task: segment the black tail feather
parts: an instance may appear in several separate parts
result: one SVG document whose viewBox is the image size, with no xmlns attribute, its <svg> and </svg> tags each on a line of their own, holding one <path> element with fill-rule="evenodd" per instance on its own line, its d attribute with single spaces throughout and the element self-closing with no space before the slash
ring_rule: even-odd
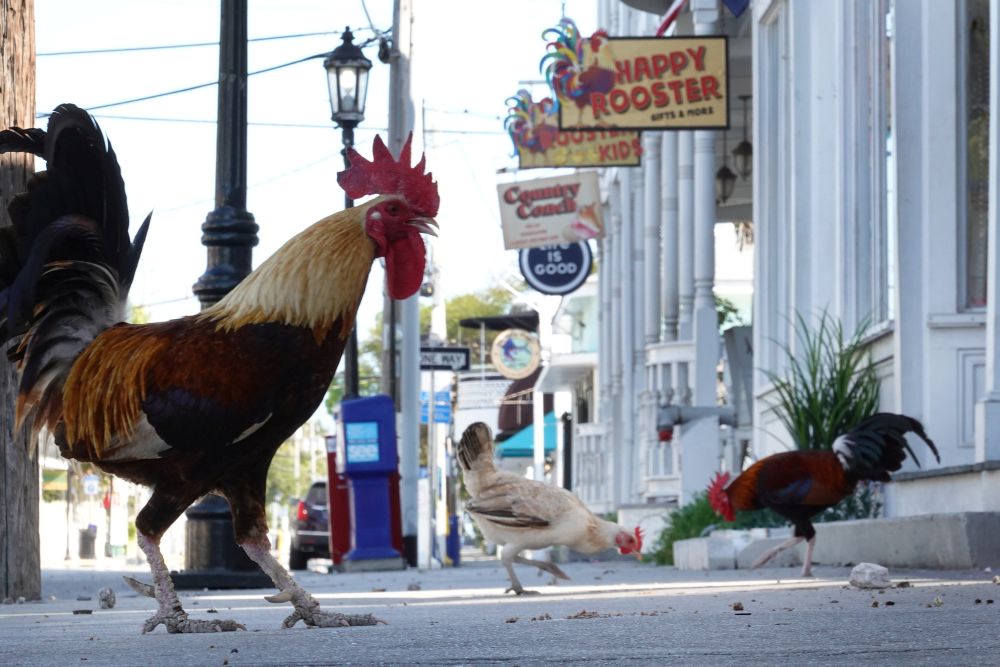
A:
<svg viewBox="0 0 1000 667">
<path fill-rule="evenodd" d="M 13 226 L 0 228 L 0 344 L 16 338 L 6 352 L 20 369 L 18 419 L 31 421 L 34 428 L 56 419 L 60 410 L 62 386 L 75 358 L 101 331 L 121 320 L 148 226 L 148 216 L 132 242 L 130 238 L 127 200 L 117 156 L 93 118 L 83 109 L 63 103 L 49 117 L 47 130 L 13 128 L 0 132 L 0 153 L 17 152 L 34 154 L 46 160 L 46 170 L 32 176 L 25 191 L 12 198 L 8 211 Z"/>
<path fill-rule="evenodd" d="M 921 423 L 914 418 L 899 414 L 889 413 L 876 413 L 862 422 L 843 437 L 850 452 L 850 469 L 859 479 L 889 480 L 888 473 L 899 470 L 908 455 L 919 468 L 919 460 L 905 438 L 905 434 L 912 432 L 926 443 L 938 462 L 940 462 L 939 452 L 931 439 L 927 436 Z"/>
</svg>

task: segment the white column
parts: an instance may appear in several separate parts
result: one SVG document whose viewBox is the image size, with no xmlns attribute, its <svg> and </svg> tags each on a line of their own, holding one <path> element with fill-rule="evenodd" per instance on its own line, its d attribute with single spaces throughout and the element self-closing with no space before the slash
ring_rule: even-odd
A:
<svg viewBox="0 0 1000 667">
<path fill-rule="evenodd" d="M 678 276 L 679 308 L 679 338 L 690 339 L 692 335 L 694 288 L 694 155 L 693 131 L 679 131 L 678 136 L 678 258 L 676 268 Z"/>
<path fill-rule="evenodd" d="M 662 140 L 661 133 L 648 132 L 643 137 L 644 153 L 643 157 L 644 173 L 644 255 L 645 283 L 644 289 L 645 305 L 645 343 L 649 345 L 659 342 L 661 331 L 661 287 L 659 276 L 661 268 L 660 251 L 660 228 L 662 204 L 660 173 L 661 160 L 660 151 Z"/>
<path fill-rule="evenodd" d="M 661 285 L 660 290 L 664 340 L 673 341 L 677 339 L 678 329 L 678 269 L 678 132 L 661 132 L 663 152 L 662 156 L 661 189 L 662 226 Z"/>
<path fill-rule="evenodd" d="M 621 335 L 622 389 L 620 396 L 620 413 L 619 428 L 616 434 L 620 450 L 617 486 L 619 494 L 615 502 L 624 503 L 630 488 L 629 482 L 635 427 L 634 411 L 633 360 L 635 322 L 633 309 L 634 289 L 632 260 L 633 246 L 634 218 L 632 201 L 633 193 L 631 170 L 623 169 L 620 174 L 621 215 L 620 258 L 622 325 Z"/>
<path fill-rule="evenodd" d="M 994 112 L 989 115 L 989 200 L 987 241 L 988 245 L 986 340 L 986 361 L 984 395 L 976 405 L 975 418 L 975 457 L 977 462 L 1000 459 L 1000 335 L 1000 310 L 997 299 L 1000 288 L 1000 264 L 997 257 L 1000 252 L 1000 226 L 997 197 L 1000 197 L 1000 118 L 997 112 L 1000 106 L 1000 0 L 990 0 L 990 107 Z"/>
<path fill-rule="evenodd" d="M 591 417 L 592 421 L 606 424 L 610 413 L 607 407 L 611 397 L 611 328 L 612 324 L 610 291 L 612 266 L 610 249 L 611 235 L 607 235 L 598 241 L 599 255 L 598 285 L 599 301 L 598 317 L 599 325 L 598 354 L 598 380 L 599 394 L 596 401 L 596 413 Z M 611 215 L 606 207 L 603 213 L 605 221 L 609 221 Z"/>
<path fill-rule="evenodd" d="M 606 448 L 612 463 L 613 471 L 608 471 L 607 478 L 611 484 L 607 494 L 614 504 L 618 502 L 621 488 L 617 472 L 622 466 L 623 438 L 621 437 L 623 412 L 622 401 L 624 383 L 623 378 L 624 363 L 623 350 L 624 329 L 626 316 L 623 282 L 623 272 L 621 268 L 624 258 L 622 254 L 624 222 L 624 200 L 622 194 L 623 187 L 617 175 L 611 188 L 612 232 L 614 257 L 613 262 L 614 270 L 611 297 L 613 306 L 612 367 L 612 382 L 611 413 L 612 429 L 610 434 L 606 435 L 606 441 L 610 446 Z"/>
<path fill-rule="evenodd" d="M 693 331 L 695 346 L 694 401 L 695 405 L 716 405 L 716 369 L 719 358 L 720 342 L 714 298 L 714 228 L 716 220 L 715 185 L 716 158 L 715 153 L 716 132 L 712 130 L 695 130 L 694 135 L 694 304 Z M 715 35 L 718 14 L 718 0 L 693 0 L 691 4 L 696 35 Z"/>
</svg>

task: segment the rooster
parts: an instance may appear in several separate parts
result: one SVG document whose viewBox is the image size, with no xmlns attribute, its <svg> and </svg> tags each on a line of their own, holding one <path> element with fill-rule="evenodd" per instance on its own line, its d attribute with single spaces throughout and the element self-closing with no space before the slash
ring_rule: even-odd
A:
<svg viewBox="0 0 1000 667">
<path fill-rule="evenodd" d="M 45 158 L 48 170 L 35 175 L 8 207 L 13 226 L 0 229 L 0 342 L 14 340 L 7 352 L 20 373 L 15 420 L 51 433 L 63 456 L 92 463 L 104 471 L 152 488 L 152 497 L 136 517 L 138 543 L 151 565 L 153 586 L 125 578 L 135 590 L 158 600 L 158 611 L 142 625 L 145 633 L 163 624 L 169 633 L 243 630 L 234 620 L 191 620 L 181 606 L 159 547 L 161 536 L 189 505 L 211 491 L 227 497 L 232 511 L 236 541 L 280 589 L 270 602 L 292 602 L 295 611 L 283 623 L 326 627 L 372 624 L 378 619 L 325 612 L 271 555 L 264 509 L 266 474 L 275 451 L 318 407 L 337 368 L 375 257 L 385 257 L 388 294 L 405 299 L 420 287 L 425 261 L 422 233 L 433 234 L 439 201 L 436 184 L 421 162 L 411 168 L 408 140 L 397 163 L 379 137 L 370 162 L 351 149 L 348 168 L 337 179 L 351 198 L 380 194 L 370 201 L 326 217 L 290 240 L 219 302 L 199 314 L 161 323 L 134 325 L 120 321 L 149 223 L 149 216 L 130 242 L 126 197 L 117 157 L 94 120 L 83 110 L 64 103 L 50 115 L 47 130 L 11 128 L 0 133 L 0 152 L 25 152 Z"/>
<path fill-rule="evenodd" d="M 521 551 L 563 545 L 586 554 L 591 554 L 617 547 L 620 553 L 640 558 L 643 541 L 642 531 L 637 527 L 631 532 L 619 525 L 596 517 L 576 496 L 566 490 L 543 482 L 530 480 L 509 472 L 496 470 L 492 436 L 489 426 L 477 421 L 465 429 L 457 450 L 457 457 L 463 472 L 463 481 L 471 499 L 465 506 L 487 539 L 503 547 L 501 561 L 509 574 L 511 585 L 504 593 L 512 591 L 519 595 L 537 592 L 525 590 L 514 572 L 513 564 L 531 565 L 562 579 L 569 578 L 556 564 L 521 557 Z"/>
<path fill-rule="evenodd" d="M 768 456 L 753 464 L 731 482 L 728 474 L 717 474 L 708 487 L 708 499 L 713 509 L 729 522 L 735 520 L 735 511 L 768 508 L 793 523 L 794 537 L 762 554 L 751 567 L 760 567 L 784 550 L 806 540 L 807 546 L 801 576 L 811 576 L 811 566 L 816 532 L 811 520 L 817 514 L 836 505 L 851 494 L 859 480 L 891 481 L 890 472 L 899 470 L 908 453 L 919 467 L 919 462 L 905 439 L 906 432 L 916 433 L 928 446 L 939 463 L 940 457 L 934 444 L 927 436 L 920 422 L 908 416 L 889 413 L 877 413 L 836 439 L 830 451 L 820 450 L 789 451 Z"/>
</svg>

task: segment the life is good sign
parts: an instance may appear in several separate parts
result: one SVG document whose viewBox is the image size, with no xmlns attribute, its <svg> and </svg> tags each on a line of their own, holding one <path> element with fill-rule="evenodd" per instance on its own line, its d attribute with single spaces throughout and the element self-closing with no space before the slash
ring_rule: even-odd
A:
<svg viewBox="0 0 1000 667">
<path fill-rule="evenodd" d="M 665 38 L 612 38 L 597 53 L 591 66 L 605 70 L 609 76 L 592 78 L 608 82 L 600 88 L 586 91 L 586 104 L 571 108 L 566 103 L 559 107 L 559 129 L 621 129 L 644 130 L 685 129 L 720 129 L 729 127 L 728 98 L 728 43 L 725 36 Z"/>
<path fill-rule="evenodd" d="M 585 171 L 573 175 L 498 184 L 498 194 L 505 249 L 529 248 L 601 238 L 605 232 L 601 209 L 597 172 Z"/>
</svg>

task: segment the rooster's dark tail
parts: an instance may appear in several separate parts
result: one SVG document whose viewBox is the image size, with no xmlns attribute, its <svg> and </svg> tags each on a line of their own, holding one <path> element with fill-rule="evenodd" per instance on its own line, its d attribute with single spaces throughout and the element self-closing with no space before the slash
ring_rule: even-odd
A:
<svg viewBox="0 0 1000 667">
<path fill-rule="evenodd" d="M 941 458 L 934 444 L 926 434 L 922 425 L 918 420 L 901 414 L 885 413 L 877 413 L 862 422 L 848 433 L 839 437 L 833 444 L 833 450 L 850 473 L 858 479 L 868 479 L 886 481 L 890 480 L 889 473 L 900 469 L 908 454 L 919 467 L 919 460 L 910 447 L 905 438 L 905 433 L 912 432 L 922 439 L 928 446 L 939 463 Z"/>
<path fill-rule="evenodd" d="M 14 339 L 6 354 L 20 368 L 18 423 L 28 420 L 36 431 L 43 425 L 53 426 L 60 415 L 62 386 L 75 358 L 102 330 L 122 320 L 129 287 L 133 279 L 149 221 L 148 216 L 132 242 L 128 236 L 129 218 L 124 187 L 116 155 L 91 116 L 77 106 L 62 104 L 50 115 L 47 130 L 13 128 L 0 132 L 0 153 L 17 152 L 34 154 L 45 159 L 48 169 L 32 177 L 25 192 L 14 196 L 8 208 L 12 225 L 0 227 L 0 345 Z"/>
</svg>

